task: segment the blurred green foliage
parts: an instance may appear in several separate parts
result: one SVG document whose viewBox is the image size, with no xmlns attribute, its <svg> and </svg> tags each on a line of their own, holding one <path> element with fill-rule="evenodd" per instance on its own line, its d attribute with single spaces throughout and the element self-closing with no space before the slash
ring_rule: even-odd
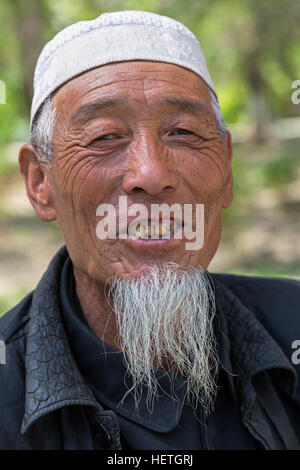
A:
<svg viewBox="0 0 300 470">
<path fill-rule="evenodd" d="M 256 124 L 256 134 L 259 139 L 269 118 L 299 115 L 299 107 L 292 105 L 290 98 L 292 81 L 299 78 L 300 68 L 299 44 L 300 40 L 300 3 L 294 0 L 204 0 L 200 1 L 164 0 L 112 0 L 108 3 L 103 0 L 3 0 L 0 4 L 0 79 L 5 81 L 7 88 L 7 103 L 4 110 L 0 109 L 0 143 L 26 139 L 28 134 L 28 121 L 32 90 L 32 81 L 35 63 L 43 44 L 61 29 L 76 21 L 93 19 L 103 12 L 128 9 L 147 10 L 170 16 L 181 21 L 193 31 L 200 41 L 206 55 L 208 66 L 218 92 L 223 113 L 227 122 L 243 122 Z"/>
<path fill-rule="evenodd" d="M 282 236 L 282 246 L 288 245 L 299 229 L 300 195 L 296 188 L 300 183 L 299 145 L 300 139 L 281 141 L 270 139 L 269 129 L 270 123 L 279 119 L 300 116 L 300 105 L 296 106 L 291 102 L 292 82 L 300 77 L 300 2 L 293 0 L 189 0 L 112 0 L 108 3 L 103 0 L 2 0 L 0 4 L 0 79 L 6 83 L 6 105 L 0 105 L 0 184 L 2 198 L 0 202 L 0 262 L 4 279 L 7 263 L 24 253 L 24 263 L 28 263 L 31 247 L 35 244 L 59 246 L 63 241 L 60 235 L 53 241 L 52 236 L 57 227 L 50 229 L 48 225 L 33 226 L 33 214 L 17 216 L 8 202 L 22 181 L 17 175 L 17 149 L 10 144 L 28 140 L 30 107 L 32 96 L 32 86 L 35 63 L 43 45 L 60 30 L 76 21 L 93 19 L 105 11 L 132 10 L 146 10 L 169 16 L 180 21 L 192 30 L 199 40 L 206 56 L 207 64 L 216 88 L 226 123 L 244 125 L 247 129 L 248 143 L 235 144 L 233 166 L 235 185 L 235 203 L 224 211 L 223 254 L 228 251 L 233 261 L 218 264 L 223 271 L 247 274 L 300 276 L 300 260 L 299 245 L 294 244 L 295 254 L 287 249 L 279 254 L 271 245 L 272 236 Z M 18 282 L 9 289 L 0 290 L 0 315 L 22 298 L 29 289 Z M 238 235 L 247 231 L 257 238 L 257 245 L 251 245 L 248 251 L 242 250 L 244 242 Z M 254 246 L 259 247 L 262 234 L 269 234 L 263 247 L 252 253 Z M 10 245 L 6 241 L 8 236 L 14 242 Z"/>
</svg>

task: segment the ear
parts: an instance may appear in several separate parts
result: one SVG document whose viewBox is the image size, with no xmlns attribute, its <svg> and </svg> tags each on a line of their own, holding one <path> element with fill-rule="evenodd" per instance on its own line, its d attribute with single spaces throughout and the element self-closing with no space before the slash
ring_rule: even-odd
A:
<svg viewBox="0 0 300 470">
<path fill-rule="evenodd" d="M 21 147 L 19 154 L 19 168 L 25 182 L 27 195 L 38 217 L 44 221 L 51 221 L 56 220 L 56 213 L 54 205 L 54 191 L 49 179 L 49 169 L 47 164 L 41 160 L 41 159 L 37 154 L 33 146 L 29 144 L 26 144 Z"/>
<path fill-rule="evenodd" d="M 232 202 L 233 198 L 233 179 L 232 166 L 231 166 L 233 154 L 232 141 L 231 135 L 229 131 L 227 131 L 224 140 L 225 149 L 227 166 L 227 175 L 224 187 L 224 194 L 222 207 L 225 208 L 229 207 Z"/>
</svg>

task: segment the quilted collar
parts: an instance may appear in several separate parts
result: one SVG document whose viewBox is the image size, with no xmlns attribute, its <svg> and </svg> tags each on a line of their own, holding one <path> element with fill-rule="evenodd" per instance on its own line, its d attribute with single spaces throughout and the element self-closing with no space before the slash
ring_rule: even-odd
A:
<svg viewBox="0 0 300 470">
<path fill-rule="evenodd" d="M 21 429 L 23 435 L 35 420 L 48 413 L 64 406 L 73 405 L 91 405 L 100 409 L 90 389 L 85 382 L 72 355 L 61 318 L 58 293 L 59 289 L 60 270 L 68 253 L 64 246 L 55 256 L 36 288 L 33 298 L 28 329 L 25 363 L 26 373 L 25 412 Z"/>
</svg>

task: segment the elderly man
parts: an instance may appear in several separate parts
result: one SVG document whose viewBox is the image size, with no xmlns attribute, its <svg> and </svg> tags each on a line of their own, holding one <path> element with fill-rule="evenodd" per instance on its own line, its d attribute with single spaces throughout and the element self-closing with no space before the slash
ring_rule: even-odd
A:
<svg viewBox="0 0 300 470">
<path fill-rule="evenodd" d="M 19 161 L 29 200 L 42 221 L 58 220 L 67 244 L 56 255 L 35 290 L 0 320 L 0 336 L 6 346 L 6 364 L 0 365 L 0 449 L 300 449 L 300 393 L 297 387 L 297 366 L 291 362 L 293 340 L 300 336 L 299 304 L 300 284 L 293 281 L 210 274 L 207 269 L 220 241 L 222 210 L 232 203 L 231 138 L 224 125 L 213 85 L 198 41 L 184 25 L 169 18 L 146 12 L 125 11 L 105 14 L 92 21 L 76 23 L 61 32 L 44 47 L 36 67 L 31 119 L 31 141 L 20 149 Z M 187 241 L 203 232 L 203 242 L 188 245 Z M 178 215 L 178 207 L 192 209 L 183 220 Z M 143 215 L 132 225 L 135 207 Z M 150 211 L 155 206 L 161 208 L 156 217 Z M 169 216 L 162 210 L 162 206 L 169 209 Z"/>
</svg>

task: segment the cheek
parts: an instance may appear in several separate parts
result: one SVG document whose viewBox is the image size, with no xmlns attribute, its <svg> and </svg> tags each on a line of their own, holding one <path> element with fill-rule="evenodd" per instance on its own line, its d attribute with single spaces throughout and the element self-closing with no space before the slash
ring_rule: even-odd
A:
<svg viewBox="0 0 300 470">
<path fill-rule="evenodd" d="M 226 181 L 226 173 L 227 169 L 225 159 L 221 152 L 221 150 L 218 146 L 212 147 L 208 146 L 195 155 L 189 155 L 189 159 L 185 159 L 182 175 L 191 191 L 192 196 L 196 203 L 204 204 L 204 241 L 205 247 L 204 252 L 214 253 L 219 243 L 221 231 L 221 220 L 223 197 Z"/>
<path fill-rule="evenodd" d="M 111 180 L 113 176 L 109 168 L 103 166 L 99 158 L 89 154 L 85 151 L 80 154 L 74 154 L 73 156 L 62 159 L 57 163 L 55 170 L 55 178 L 61 194 L 66 201 L 73 204 L 82 202 L 86 200 L 90 201 L 98 198 L 99 194 L 104 195 L 109 186 L 106 182 Z"/>
<path fill-rule="evenodd" d="M 62 159 L 58 162 L 55 168 L 55 181 L 59 218 L 59 223 L 63 226 L 63 230 L 69 231 L 71 227 L 77 231 L 86 231 L 88 226 L 90 231 L 96 226 L 96 210 L 99 204 L 109 201 L 116 177 L 110 169 L 104 168 L 96 158 L 91 156 L 80 157 L 74 155 L 74 158 Z"/>
<path fill-rule="evenodd" d="M 183 176 L 190 187 L 194 196 L 199 202 L 208 203 L 215 203 L 222 195 L 225 186 L 226 178 L 226 169 L 224 161 L 222 157 L 212 152 L 208 153 L 209 152 L 203 153 L 202 153 L 196 157 L 189 159 L 189 161 L 185 163 Z"/>
</svg>

